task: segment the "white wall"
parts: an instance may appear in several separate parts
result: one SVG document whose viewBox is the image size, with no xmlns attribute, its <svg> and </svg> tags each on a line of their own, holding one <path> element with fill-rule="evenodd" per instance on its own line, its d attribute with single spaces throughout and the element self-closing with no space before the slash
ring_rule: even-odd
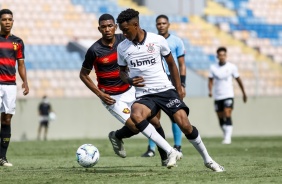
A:
<svg viewBox="0 0 282 184">
<path fill-rule="evenodd" d="M 57 115 L 57 120 L 50 123 L 49 135 L 49 139 L 91 138 L 106 138 L 109 131 L 119 129 L 123 125 L 112 117 L 102 105 L 98 99 L 94 97 L 93 99 L 88 98 L 86 99 L 51 99 L 52 106 Z M 277 97 L 273 98 L 269 97 L 261 97 L 257 98 L 250 98 L 247 104 L 243 104 L 242 98 L 235 98 L 235 107 L 233 115 L 234 131 L 234 136 L 241 136 L 282 135 L 282 97 Z M 37 108 L 40 99 L 19 99 L 17 103 L 17 111 L 12 120 L 12 140 L 32 140 L 36 139 L 39 118 Z M 203 137 L 217 136 L 221 136 L 221 133 L 216 116 L 213 109 L 213 100 L 209 98 L 187 98 L 184 100 L 190 109 L 190 120 L 198 129 Z M 167 117 L 163 112 L 161 121 L 167 136 L 172 138 L 171 125 Z M 142 135 L 137 136 L 142 138 Z"/>
</svg>

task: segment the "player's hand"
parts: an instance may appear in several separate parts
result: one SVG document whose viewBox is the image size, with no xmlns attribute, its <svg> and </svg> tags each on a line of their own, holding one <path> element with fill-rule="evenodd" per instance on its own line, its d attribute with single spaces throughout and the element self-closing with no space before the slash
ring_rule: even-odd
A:
<svg viewBox="0 0 282 184">
<path fill-rule="evenodd" d="M 133 86 L 138 87 L 143 87 L 146 85 L 142 83 L 144 82 L 144 81 L 143 77 L 137 76 L 136 76 L 132 78 L 128 78 L 128 83 Z"/>
<path fill-rule="evenodd" d="M 183 99 L 185 95 L 183 92 L 182 87 L 181 90 L 177 90 L 177 92 L 181 100 L 183 100 Z"/>
<path fill-rule="evenodd" d="M 115 99 L 111 98 L 111 96 L 110 95 L 103 92 L 101 92 L 101 95 L 100 93 L 99 97 L 102 101 L 108 105 L 114 105 L 112 104 L 116 103 Z"/>
<path fill-rule="evenodd" d="M 26 83 L 25 81 L 22 85 L 22 89 L 24 89 L 23 94 L 23 95 L 27 95 L 29 93 L 29 89 L 27 81 Z"/>
<path fill-rule="evenodd" d="M 243 95 L 243 102 L 246 103 L 247 101 L 247 97 L 244 93 Z"/>
<path fill-rule="evenodd" d="M 212 93 L 210 91 L 209 93 L 209 97 L 212 97 Z"/>
</svg>

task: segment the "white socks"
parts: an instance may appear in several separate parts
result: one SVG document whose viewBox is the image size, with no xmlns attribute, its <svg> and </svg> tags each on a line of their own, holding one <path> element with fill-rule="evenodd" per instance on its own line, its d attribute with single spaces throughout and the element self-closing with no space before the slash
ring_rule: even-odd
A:
<svg viewBox="0 0 282 184">
<path fill-rule="evenodd" d="M 233 130 L 233 126 L 231 125 L 223 125 L 222 127 L 224 134 L 224 140 L 230 142 L 231 144 L 231 139 Z"/>
<path fill-rule="evenodd" d="M 156 130 L 153 125 L 149 124 L 148 125 L 142 132 L 144 136 L 145 135 L 146 137 L 151 139 L 152 140 L 168 154 L 170 154 L 173 149 L 170 145 Z"/>
<path fill-rule="evenodd" d="M 207 150 L 204 144 L 201 139 L 200 135 L 199 134 L 197 138 L 193 140 L 189 140 L 190 143 L 195 147 L 202 157 L 204 161 L 204 163 L 208 163 L 212 161 L 212 159 L 209 155 Z"/>
</svg>

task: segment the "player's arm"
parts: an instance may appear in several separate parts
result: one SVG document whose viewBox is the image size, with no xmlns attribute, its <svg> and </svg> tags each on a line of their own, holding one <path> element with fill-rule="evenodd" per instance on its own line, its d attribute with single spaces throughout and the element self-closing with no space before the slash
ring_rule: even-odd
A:
<svg viewBox="0 0 282 184">
<path fill-rule="evenodd" d="M 182 90 L 184 94 L 184 98 L 186 95 L 186 89 L 185 91 L 186 83 L 186 66 L 184 56 L 185 55 L 181 56 L 177 58 L 179 66 L 180 79 Z"/>
<path fill-rule="evenodd" d="M 241 77 L 236 77 L 238 78 L 235 78 L 238 83 L 239 86 L 243 94 L 243 100 L 245 104 L 247 101 L 247 95 L 246 95 L 242 81 L 240 78 Z"/>
<path fill-rule="evenodd" d="M 172 54 L 170 52 L 169 55 L 165 56 L 164 57 L 168 65 L 169 71 L 170 71 L 171 79 L 172 83 L 176 89 L 181 99 L 183 99 L 184 95 L 182 90 L 181 85 L 178 69 L 173 58 Z"/>
<path fill-rule="evenodd" d="M 24 89 L 23 94 L 26 95 L 29 93 L 29 89 L 27 80 L 26 69 L 24 61 L 24 59 L 18 59 L 18 71 L 21 78 L 23 82 L 22 87 Z"/>
<path fill-rule="evenodd" d="M 143 77 L 138 76 L 131 78 L 128 76 L 128 68 L 125 66 L 119 66 L 120 70 L 120 78 L 121 78 L 123 82 L 130 84 L 132 86 L 140 87 L 144 87 L 145 85 L 143 84 L 144 80 Z"/>
<path fill-rule="evenodd" d="M 209 97 L 212 97 L 212 92 L 213 82 L 213 78 L 209 78 L 208 81 L 208 87 L 209 93 Z"/>
<path fill-rule="evenodd" d="M 109 105 L 111 105 L 115 103 L 115 100 L 110 97 L 111 96 L 103 92 L 96 86 L 92 80 L 89 75 L 91 71 L 83 67 L 82 67 L 80 71 L 80 78 L 85 85 L 94 93 L 104 102 Z"/>
</svg>

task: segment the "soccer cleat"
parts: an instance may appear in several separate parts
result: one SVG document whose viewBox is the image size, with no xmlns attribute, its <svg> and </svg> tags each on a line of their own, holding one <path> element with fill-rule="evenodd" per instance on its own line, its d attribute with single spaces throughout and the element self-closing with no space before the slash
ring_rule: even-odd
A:
<svg viewBox="0 0 282 184">
<path fill-rule="evenodd" d="M 168 156 L 167 168 L 170 169 L 173 167 L 176 167 L 177 166 L 176 163 L 178 160 L 182 159 L 183 155 L 182 153 L 178 151 L 174 148 L 170 154 Z"/>
<path fill-rule="evenodd" d="M 216 172 L 221 172 L 225 171 L 224 167 L 220 165 L 214 161 L 210 161 L 212 162 L 205 163 L 205 166 L 210 169 Z"/>
<path fill-rule="evenodd" d="M 3 157 L 1 158 L 0 159 L 0 166 L 4 166 L 9 167 L 14 166 L 10 163 L 9 163 L 7 159 L 5 158 L 7 157 Z"/>
<path fill-rule="evenodd" d="M 174 148 L 178 150 L 180 152 L 182 152 L 181 146 L 178 146 L 174 145 Z"/>
<path fill-rule="evenodd" d="M 231 140 L 227 139 L 224 139 L 222 142 L 222 144 L 231 144 Z"/>
<path fill-rule="evenodd" d="M 115 131 L 111 131 L 113 132 L 110 132 L 108 136 L 111 143 L 113 147 L 113 149 L 115 153 L 116 154 L 121 157 L 124 158 L 126 157 L 126 152 L 123 146 L 123 141 L 116 138 L 115 135 Z"/>
<path fill-rule="evenodd" d="M 155 156 L 155 152 L 153 150 L 152 151 L 148 145 L 148 150 L 142 155 L 140 156 L 143 157 L 154 157 Z"/>
</svg>

